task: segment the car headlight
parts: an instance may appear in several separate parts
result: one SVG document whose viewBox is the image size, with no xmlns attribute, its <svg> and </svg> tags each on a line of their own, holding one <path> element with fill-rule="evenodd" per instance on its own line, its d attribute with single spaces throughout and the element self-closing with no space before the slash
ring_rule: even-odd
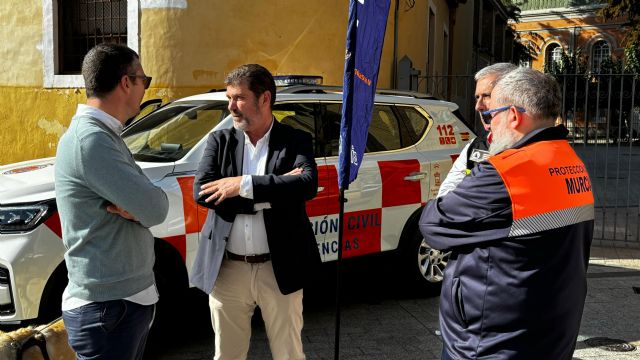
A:
<svg viewBox="0 0 640 360">
<path fill-rule="evenodd" d="M 46 203 L 23 205 L 0 206 L 0 232 L 4 233 L 11 232 L 24 232 L 32 230 L 39 225 L 55 212 L 55 206 L 53 202 Z"/>
</svg>

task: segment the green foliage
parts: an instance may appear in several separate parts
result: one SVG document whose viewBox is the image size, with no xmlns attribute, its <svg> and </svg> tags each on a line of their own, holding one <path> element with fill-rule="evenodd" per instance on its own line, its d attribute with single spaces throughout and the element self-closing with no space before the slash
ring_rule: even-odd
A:
<svg viewBox="0 0 640 360">
<path fill-rule="evenodd" d="M 640 74 L 640 41 L 636 41 L 635 43 L 632 43 L 627 46 L 624 51 L 625 57 L 625 72 Z"/>
<path fill-rule="evenodd" d="M 581 48 L 577 48 L 575 52 L 568 53 L 563 50 L 560 60 L 552 64 L 545 63 L 544 68 L 544 72 L 549 73 L 555 76 L 566 74 L 589 74 L 591 72 L 588 56 L 584 54 Z M 605 60 L 600 64 L 600 68 L 597 72 L 601 74 L 614 74 L 631 73 L 640 74 L 640 43 L 635 43 L 628 46 L 624 51 L 624 59 L 618 59 L 611 57 Z"/>
<path fill-rule="evenodd" d="M 576 51 L 567 53 L 563 50 L 560 60 L 550 64 L 545 63 L 544 68 L 544 72 L 554 75 L 567 74 L 583 74 L 587 72 L 588 66 L 588 58 L 583 53 L 581 48 L 577 48 Z"/>
<path fill-rule="evenodd" d="M 514 26 L 508 26 L 506 30 L 510 35 L 513 40 L 513 47 L 514 59 L 519 62 L 527 62 L 533 59 L 534 56 L 530 49 L 522 43 L 521 39 L 520 34 L 516 31 Z M 502 0 L 502 4 L 504 5 L 508 18 L 516 22 L 520 22 L 521 10 L 517 4 L 515 0 Z"/>
<path fill-rule="evenodd" d="M 507 13 L 507 16 L 515 21 L 519 21 L 521 10 L 515 0 L 502 0 L 502 4 L 503 4 Z"/>
<path fill-rule="evenodd" d="M 609 57 L 609 58 L 603 60 L 601 64 L 600 63 L 600 68 L 599 73 L 602 74 L 621 74 L 623 71 L 623 64 L 620 60 Z"/>
<path fill-rule="evenodd" d="M 516 63 L 525 63 L 530 61 L 535 58 L 535 50 L 531 49 L 522 43 L 520 35 L 516 33 L 516 39 L 513 44 L 514 51 Z"/>
<path fill-rule="evenodd" d="M 600 10 L 599 14 L 601 15 L 606 19 L 613 19 L 626 17 L 627 21 L 626 25 L 629 26 L 629 30 L 625 29 L 625 36 L 624 45 L 629 46 L 635 44 L 637 45 L 640 41 L 640 1 L 636 0 L 607 0 L 607 5 Z"/>
</svg>

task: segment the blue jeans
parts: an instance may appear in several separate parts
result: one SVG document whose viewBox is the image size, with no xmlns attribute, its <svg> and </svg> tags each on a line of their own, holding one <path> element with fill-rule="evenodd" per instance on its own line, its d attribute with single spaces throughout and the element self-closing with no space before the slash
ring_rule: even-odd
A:
<svg viewBox="0 0 640 360">
<path fill-rule="evenodd" d="M 146 306 L 123 300 L 114 300 L 103 302 L 95 302 L 67 311 L 63 311 L 63 318 L 68 334 L 70 347 L 77 353 L 77 360 L 93 359 L 108 360 L 130 360 L 142 358 L 150 326 L 154 317 L 155 305 Z"/>
<path fill-rule="evenodd" d="M 454 360 L 449 354 L 446 349 L 446 344 L 443 339 L 443 347 L 442 351 L 441 360 Z"/>
</svg>

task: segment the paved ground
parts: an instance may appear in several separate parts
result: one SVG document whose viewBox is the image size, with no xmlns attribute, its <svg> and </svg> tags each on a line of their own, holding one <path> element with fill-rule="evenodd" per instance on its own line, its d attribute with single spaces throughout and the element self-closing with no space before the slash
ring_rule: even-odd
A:
<svg viewBox="0 0 640 360">
<path fill-rule="evenodd" d="M 618 248 L 601 248 L 593 247 L 591 256 L 588 283 L 588 292 L 577 347 L 574 353 L 574 359 L 582 359 L 621 360 L 640 359 L 640 249 Z M 630 352 L 613 352 L 597 348 L 589 347 L 585 342 L 586 338 L 603 337 L 623 340 L 635 346 L 637 350 Z"/>
<path fill-rule="evenodd" d="M 409 292 L 399 286 L 393 278 L 386 262 L 382 260 L 368 263 L 345 264 L 344 282 L 345 286 L 341 322 L 340 358 L 356 360 L 397 359 L 416 359 L 427 360 L 440 358 L 441 344 L 436 332 L 438 321 L 438 296 Z M 593 247 L 588 282 L 589 288 L 581 328 L 574 359 L 623 360 L 640 359 L 640 349 L 630 352 L 615 352 L 588 345 L 589 338 L 603 337 L 622 340 L 640 348 L 640 249 L 601 248 Z M 189 360 L 212 359 L 213 349 L 212 333 L 208 321 L 208 312 L 193 316 L 193 323 L 177 331 L 173 339 L 153 340 L 150 346 L 153 350 L 146 358 L 166 360 Z M 313 301 L 305 301 L 305 327 L 303 331 L 303 342 L 308 359 L 334 359 L 334 321 L 335 311 L 332 291 L 326 288 L 321 290 L 325 296 L 314 295 Z M 249 359 L 271 359 L 263 324 L 255 320 Z M 206 298 L 198 297 L 196 301 L 198 306 L 206 308 Z"/>
</svg>

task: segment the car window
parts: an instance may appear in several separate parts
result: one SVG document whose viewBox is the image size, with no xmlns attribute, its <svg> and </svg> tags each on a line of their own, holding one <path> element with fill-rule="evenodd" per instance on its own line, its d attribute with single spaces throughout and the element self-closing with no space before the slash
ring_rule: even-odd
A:
<svg viewBox="0 0 640 360">
<path fill-rule="evenodd" d="M 391 150 L 402 148 L 402 137 L 399 126 L 398 119 L 391 105 L 375 105 L 372 113 L 372 117 L 365 148 L 366 153 Z M 335 103 L 321 105 L 321 112 L 326 156 L 337 156 L 339 149 L 339 137 L 341 117 L 341 104 Z"/>
<path fill-rule="evenodd" d="M 375 105 L 373 110 L 371 122 L 368 135 L 365 152 L 372 152 L 392 150 L 401 148 L 401 137 L 397 118 L 393 111 L 391 106 L 383 105 Z"/>
<path fill-rule="evenodd" d="M 422 137 L 429 124 L 430 119 L 417 110 L 416 108 L 408 106 L 399 106 L 395 108 L 403 115 L 401 121 L 403 133 L 408 134 L 405 138 L 406 142 L 402 145 L 407 146 L 417 143 Z"/>
<path fill-rule="evenodd" d="M 317 148 L 316 143 L 317 133 L 316 135 L 315 114 L 316 105 L 311 103 L 307 104 L 303 103 L 282 103 L 274 105 L 272 112 L 275 118 L 283 124 L 285 124 L 308 133 L 312 136 L 313 147 L 315 152 L 315 156 L 319 157 L 323 156 Z"/>
<path fill-rule="evenodd" d="M 320 106 L 321 130 L 323 146 L 322 153 L 323 151 L 324 156 L 337 156 L 339 151 L 339 140 L 341 117 L 341 104 L 323 104 Z"/>
<path fill-rule="evenodd" d="M 181 158 L 228 114 L 227 101 L 215 101 L 217 102 L 193 103 L 169 105 L 135 123 L 124 131 L 122 135 L 123 139 L 131 151 L 134 158 L 139 161 L 162 162 L 176 161 Z"/>
</svg>

